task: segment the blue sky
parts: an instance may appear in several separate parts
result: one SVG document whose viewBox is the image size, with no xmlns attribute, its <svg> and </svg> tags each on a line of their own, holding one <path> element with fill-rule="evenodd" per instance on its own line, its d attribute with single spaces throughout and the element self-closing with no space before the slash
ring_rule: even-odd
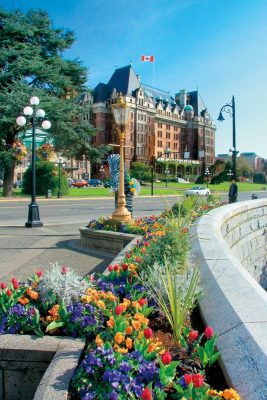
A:
<svg viewBox="0 0 267 400">
<path fill-rule="evenodd" d="M 24 10 L 31 8 L 47 9 L 55 26 L 74 30 L 77 40 L 76 44 L 64 54 L 68 58 L 79 58 L 89 70 L 88 85 L 93 88 L 101 81 L 107 83 L 116 66 L 121 67 L 129 64 L 130 60 L 136 73 L 140 74 L 143 83 L 153 84 L 153 64 L 140 62 L 140 55 L 155 55 L 155 86 L 169 91 L 173 94 L 181 89 L 192 90 L 198 89 L 209 111 L 217 126 L 216 139 L 216 153 L 226 153 L 232 145 L 232 118 L 226 114 L 224 123 L 216 122 L 221 107 L 235 95 L 236 103 L 236 117 L 237 149 L 242 152 L 253 151 L 262 157 L 267 158 L 267 27 L 267 0 L 185 0 L 26 0 L 0 0 L 0 5 L 8 9 L 20 8 Z"/>
</svg>

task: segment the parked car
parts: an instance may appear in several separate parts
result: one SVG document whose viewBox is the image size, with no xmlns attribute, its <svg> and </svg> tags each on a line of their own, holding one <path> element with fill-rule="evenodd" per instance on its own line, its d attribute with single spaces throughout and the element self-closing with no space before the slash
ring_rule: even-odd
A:
<svg viewBox="0 0 267 400">
<path fill-rule="evenodd" d="M 17 180 L 14 184 L 13 186 L 16 188 L 21 188 L 23 184 L 23 180 Z"/>
<path fill-rule="evenodd" d="M 67 178 L 67 182 L 69 187 L 71 187 L 74 182 L 74 180 L 70 178 Z"/>
<path fill-rule="evenodd" d="M 104 183 L 104 187 L 107 188 L 111 188 L 112 186 L 112 182 L 111 181 L 107 181 Z"/>
<path fill-rule="evenodd" d="M 202 196 L 206 196 L 210 195 L 210 190 L 208 188 L 201 186 L 195 186 L 190 189 L 186 190 L 184 193 L 186 197 L 191 196 L 189 195 Z"/>
<path fill-rule="evenodd" d="M 94 186 L 95 187 L 100 186 L 102 185 L 102 181 L 98 179 L 90 179 L 88 182 L 90 186 Z"/>
<path fill-rule="evenodd" d="M 76 187 L 79 188 L 84 187 L 82 188 L 88 187 L 88 182 L 85 180 L 81 179 L 77 179 L 76 181 L 75 179 L 71 185 L 72 187 Z"/>
</svg>

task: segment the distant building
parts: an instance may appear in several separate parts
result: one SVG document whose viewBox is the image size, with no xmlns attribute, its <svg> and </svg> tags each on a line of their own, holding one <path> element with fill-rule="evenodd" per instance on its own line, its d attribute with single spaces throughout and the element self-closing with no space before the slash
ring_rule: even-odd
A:
<svg viewBox="0 0 267 400">
<path fill-rule="evenodd" d="M 131 65 L 115 70 L 108 83 L 99 83 L 93 91 L 92 122 L 97 129 L 97 133 L 93 140 L 93 144 L 97 146 L 102 144 L 119 143 L 111 109 L 111 105 L 115 100 L 116 96 L 121 93 L 130 110 L 125 135 L 125 160 L 128 168 L 133 161 L 138 161 L 148 164 L 165 152 L 168 147 L 171 151 L 169 158 L 175 166 L 171 172 L 181 176 L 188 174 L 198 174 L 204 171 L 205 167 L 214 163 L 215 135 L 215 127 L 201 98 L 198 91 L 188 92 L 181 90 L 173 96 L 169 92 L 141 83 L 141 79 L 134 71 Z M 86 103 L 86 98 L 82 102 Z"/>
</svg>

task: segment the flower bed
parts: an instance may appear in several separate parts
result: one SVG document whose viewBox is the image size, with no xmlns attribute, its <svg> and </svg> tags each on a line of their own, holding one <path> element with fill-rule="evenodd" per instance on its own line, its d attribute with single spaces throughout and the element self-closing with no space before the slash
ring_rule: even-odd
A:
<svg viewBox="0 0 267 400">
<path fill-rule="evenodd" d="M 7 289 L 5 282 L 1 284 L 1 333 L 17 333 L 34 332 L 41 337 L 45 332 L 87 338 L 87 345 L 83 359 L 72 380 L 71 392 L 74 399 L 159 399 L 240 399 L 232 388 L 221 391 L 211 390 L 205 379 L 206 368 L 215 362 L 219 355 L 215 350 L 216 337 L 211 327 L 207 327 L 202 335 L 191 327 L 190 314 L 198 298 L 197 284 L 198 274 L 196 269 L 188 267 L 188 226 L 198 215 L 213 207 L 215 203 L 204 203 L 194 199 L 186 199 L 182 206 L 177 206 L 158 218 L 154 216 L 140 219 L 129 225 L 117 228 L 132 233 L 142 234 L 142 239 L 128 252 L 120 265 L 116 264 L 108 266 L 108 274 L 78 278 L 70 269 L 56 265 L 43 276 L 40 271 L 25 284 L 21 285 L 15 278 Z M 167 332 L 151 329 L 154 320 L 167 327 L 169 344 L 165 339 Z"/>
</svg>

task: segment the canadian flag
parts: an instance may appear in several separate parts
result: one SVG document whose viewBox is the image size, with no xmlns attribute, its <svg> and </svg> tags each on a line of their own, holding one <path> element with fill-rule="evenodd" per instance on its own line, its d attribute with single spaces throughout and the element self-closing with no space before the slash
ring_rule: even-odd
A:
<svg viewBox="0 0 267 400">
<path fill-rule="evenodd" d="M 146 56 L 142 55 L 141 57 L 141 61 L 146 62 L 154 62 L 154 56 Z"/>
</svg>

